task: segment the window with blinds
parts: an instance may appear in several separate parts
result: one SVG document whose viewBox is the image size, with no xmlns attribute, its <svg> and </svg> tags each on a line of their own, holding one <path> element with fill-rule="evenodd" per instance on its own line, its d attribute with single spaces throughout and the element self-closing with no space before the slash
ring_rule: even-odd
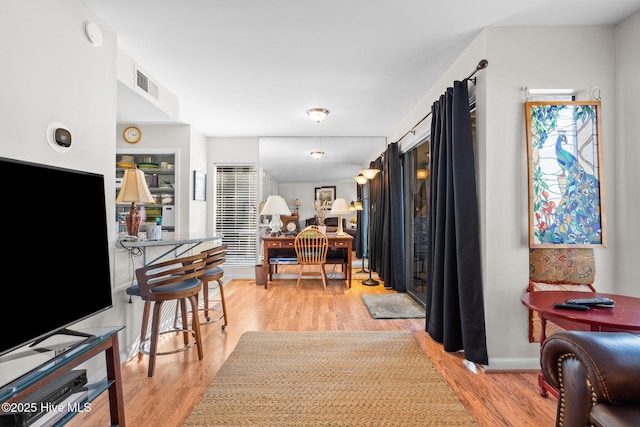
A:
<svg viewBox="0 0 640 427">
<path fill-rule="evenodd" d="M 257 165 L 215 165 L 215 199 L 214 220 L 215 230 L 223 234 L 223 243 L 228 245 L 226 264 L 242 266 L 254 266 L 257 258 L 257 202 L 258 180 Z"/>
</svg>

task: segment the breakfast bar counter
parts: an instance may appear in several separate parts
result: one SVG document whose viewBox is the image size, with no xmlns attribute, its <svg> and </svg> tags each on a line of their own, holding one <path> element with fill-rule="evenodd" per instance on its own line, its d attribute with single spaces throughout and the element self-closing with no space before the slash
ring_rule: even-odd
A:
<svg viewBox="0 0 640 427">
<path fill-rule="evenodd" d="M 116 247 L 130 250 L 134 249 L 138 249 L 142 251 L 143 259 L 143 265 L 149 265 L 172 253 L 174 257 L 179 257 L 195 248 L 208 242 L 212 242 L 211 248 L 222 244 L 222 234 L 212 233 L 185 233 L 163 232 L 161 240 L 149 240 L 141 238 L 134 240 L 129 239 L 116 241 Z M 154 253 L 154 259 L 147 260 L 147 248 L 165 248 L 158 254 Z"/>
</svg>

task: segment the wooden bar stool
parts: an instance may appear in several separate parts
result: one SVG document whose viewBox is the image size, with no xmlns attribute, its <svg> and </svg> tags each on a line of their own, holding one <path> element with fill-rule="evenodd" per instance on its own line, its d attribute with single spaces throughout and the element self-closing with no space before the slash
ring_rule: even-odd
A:
<svg viewBox="0 0 640 427">
<path fill-rule="evenodd" d="M 226 309 L 222 279 L 224 272 L 222 265 L 226 260 L 227 249 L 228 245 L 224 244 L 213 248 L 202 251 L 205 263 L 204 273 L 200 277 L 203 283 L 203 302 L 204 308 L 200 309 L 204 312 L 206 323 L 211 323 L 223 319 L 222 331 L 227 325 Z M 209 303 L 216 300 L 209 300 L 209 284 L 213 282 L 217 283 L 220 295 L 221 315 L 215 319 L 212 320 L 209 314 L 210 309 Z"/>
<path fill-rule="evenodd" d="M 203 286 L 200 278 L 204 271 L 205 262 L 203 253 L 198 254 L 174 259 L 149 265 L 136 270 L 137 284 L 127 290 L 130 295 L 138 294 L 145 302 L 140 339 L 138 358 L 141 359 L 144 353 L 149 356 L 148 376 L 152 377 L 154 373 L 156 356 L 175 353 L 196 346 L 199 360 L 203 360 L 203 352 L 198 315 L 198 295 Z M 160 321 L 162 304 L 166 301 L 175 301 L 180 305 L 182 317 L 182 325 L 178 328 L 160 332 Z M 182 332 L 184 339 L 184 347 L 164 352 L 158 352 L 158 341 L 159 335 L 171 332 Z M 153 313 L 150 336 L 146 338 L 151 306 L 153 301 Z M 187 300 L 191 306 L 192 317 L 190 325 L 187 318 Z M 190 343 L 190 335 L 194 335 L 194 342 Z"/>
</svg>

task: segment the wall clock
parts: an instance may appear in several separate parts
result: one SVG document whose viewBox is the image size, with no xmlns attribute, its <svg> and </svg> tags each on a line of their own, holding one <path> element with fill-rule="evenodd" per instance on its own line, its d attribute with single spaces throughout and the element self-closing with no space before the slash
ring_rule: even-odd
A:
<svg viewBox="0 0 640 427">
<path fill-rule="evenodd" d="M 299 231 L 299 224 L 297 220 L 287 220 L 284 226 L 285 232 L 287 234 L 297 234 Z"/>
<path fill-rule="evenodd" d="M 123 132 L 123 135 L 126 142 L 133 144 L 138 143 L 141 139 L 142 135 L 141 131 L 138 127 L 134 126 L 130 126 L 126 128 L 125 128 Z"/>
</svg>

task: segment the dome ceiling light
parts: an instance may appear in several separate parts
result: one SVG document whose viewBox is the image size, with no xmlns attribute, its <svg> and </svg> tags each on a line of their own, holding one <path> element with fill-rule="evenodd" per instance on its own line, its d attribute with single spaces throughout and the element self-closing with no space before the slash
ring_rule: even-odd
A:
<svg viewBox="0 0 640 427">
<path fill-rule="evenodd" d="M 306 112 L 312 120 L 313 120 L 317 123 L 319 123 L 325 119 L 329 113 L 329 110 L 322 108 L 313 108 L 306 111 Z"/>
</svg>

